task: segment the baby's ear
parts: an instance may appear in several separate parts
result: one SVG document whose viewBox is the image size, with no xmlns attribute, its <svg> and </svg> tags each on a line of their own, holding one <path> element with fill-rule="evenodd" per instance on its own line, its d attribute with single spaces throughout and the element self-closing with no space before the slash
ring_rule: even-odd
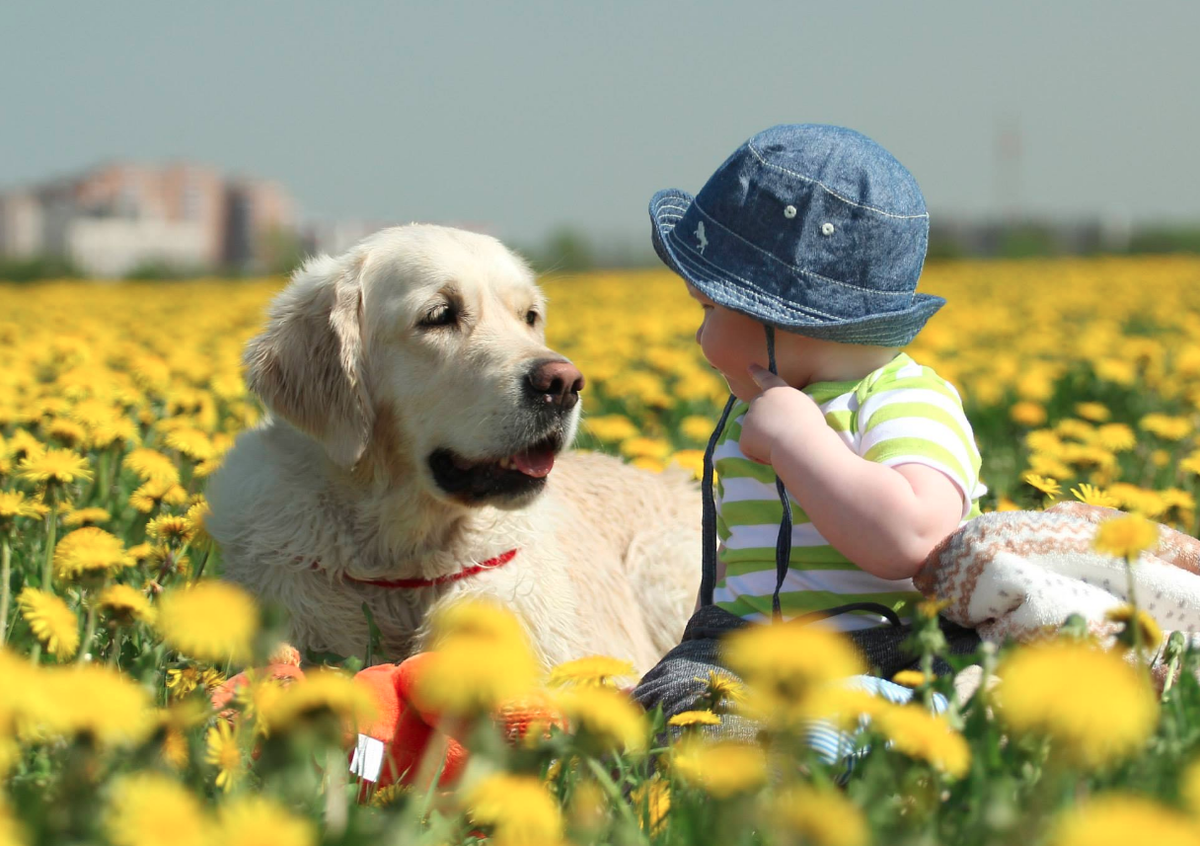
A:
<svg viewBox="0 0 1200 846">
<path fill-rule="evenodd" d="M 360 275 L 364 258 L 349 256 L 339 259 L 321 256 L 308 260 L 271 304 L 267 328 L 249 342 L 243 357 L 249 386 L 272 411 L 322 443 L 331 459 L 346 469 L 353 467 L 364 453 L 375 420 L 366 382 L 362 332 L 363 294 Z"/>
</svg>

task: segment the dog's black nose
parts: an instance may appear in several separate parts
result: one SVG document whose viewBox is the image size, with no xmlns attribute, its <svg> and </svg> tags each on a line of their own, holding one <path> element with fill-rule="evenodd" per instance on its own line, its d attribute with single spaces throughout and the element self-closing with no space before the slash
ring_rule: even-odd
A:
<svg viewBox="0 0 1200 846">
<path fill-rule="evenodd" d="M 562 410 L 570 410 L 578 401 L 578 393 L 584 387 L 585 381 L 583 375 L 573 364 L 565 360 L 543 360 L 534 362 L 527 375 L 526 384 L 532 400 L 536 403 L 559 406 Z"/>
</svg>

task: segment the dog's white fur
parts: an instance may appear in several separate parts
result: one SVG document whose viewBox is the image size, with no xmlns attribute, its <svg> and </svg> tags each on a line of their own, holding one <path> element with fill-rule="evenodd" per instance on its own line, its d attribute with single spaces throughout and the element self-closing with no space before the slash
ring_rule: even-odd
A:
<svg viewBox="0 0 1200 846">
<path fill-rule="evenodd" d="M 295 646 L 361 656 L 368 641 L 365 601 L 383 635 L 383 660 L 400 660 L 427 645 L 429 616 L 438 603 L 464 594 L 496 598 L 518 613 L 545 666 L 597 653 L 628 659 L 641 674 L 678 641 L 699 587 L 699 490 L 683 471 L 652 475 L 600 454 L 560 454 L 543 492 L 526 501 L 466 505 L 441 491 L 426 460 L 439 445 L 476 458 L 509 455 L 522 436 L 522 381 L 532 361 L 560 357 L 544 345 L 544 298 L 525 263 L 493 238 L 442 227 L 413 225 L 379 231 L 342 256 L 309 259 L 272 304 L 268 326 L 247 348 L 248 381 L 272 413 L 261 426 L 243 434 L 208 487 L 211 533 L 221 545 L 226 576 L 287 609 Z M 343 575 L 363 579 L 431 578 L 450 574 L 514 548 L 518 554 L 508 565 L 438 587 L 388 588 L 345 582 Z M 449 296 L 462 308 L 462 324 L 445 331 L 427 331 L 418 321 Z M 579 404 L 567 415 L 567 444 L 578 426 Z"/>
</svg>

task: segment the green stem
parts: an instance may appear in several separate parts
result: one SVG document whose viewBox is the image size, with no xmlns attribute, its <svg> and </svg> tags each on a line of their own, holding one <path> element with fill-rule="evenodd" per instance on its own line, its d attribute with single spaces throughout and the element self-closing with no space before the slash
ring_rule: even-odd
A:
<svg viewBox="0 0 1200 846">
<path fill-rule="evenodd" d="M 45 554 L 42 571 L 41 589 L 51 591 L 52 563 L 55 549 L 58 513 L 58 505 L 56 496 L 51 502 L 48 518 L 48 528 Z"/>
<path fill-rule="evenodd" d="M 1125 557 L 1128 594 L 1128 599 L 1132 612 L 1130 624 L 1133 630 L 1132 636 L 1135 654 L 1140 665 L 1144 665 L 1142 638 L 1138 606 L 1135 593 L 1134 564 L 1132 559 Z"/>
<path fill-rule="evenodd" d="M 123 640 L 123 632 L 122 627 L 118 626 L 113 629 L 112 637 L 110 643 L 107 663 L 111 666 L 117 667 Z"/>
<path fill-rule="evenodd" d="M 76 658 L 76 663 L 83 663 L 87 654 L 95 634 L 96 622 L 96 601 L 93 599 L 88 602 L 88 614 L 84 637 L 80 645 Z"/>
<path fill-rule="evenodd" d="M 6 533 L 0 540 L 0 646 L 7 642 L 7 633 L 8 615 L 10 600 L 11 554 L 10 541 Z"/>
</svg>

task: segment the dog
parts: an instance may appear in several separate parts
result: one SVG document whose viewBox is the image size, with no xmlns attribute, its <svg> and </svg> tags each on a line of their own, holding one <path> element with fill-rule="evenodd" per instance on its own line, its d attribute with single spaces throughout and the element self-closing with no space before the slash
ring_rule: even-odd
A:
<svg viewBox="0 0 1200 846">
<path fill-rule="evenodd" d="M 526 262 L 494 238 L 451 228 L 415 224 L 378 231 L 338 258 L 322 255 L 307 260 L 271 304 L 266 328 L 248 343 L 244 357 L 248 385 L 269 411 L 260 426 L 242 433 L 208 487 L 210 532 L 222 549 L 224 576 L 288 611 L 291 642 L 302 650 L 360 656 L 371 637 L 365 606 L 379 630 L 382 660 L 398 661 L 430 646 L 430 619 L 441 603 L 468 596 L 495 600 L 516 613 L 544 667 L 599 653 L 629 661 L 640 676 L 678 642 L 697 595 L 701 544 L 699 489 L 689 473 L 677 468 L 655 475 L 605 455 L 569 451 L 579 424 L 584 377 L 571 362 L 545 346 L 546 300 Z"/>
</svg>

